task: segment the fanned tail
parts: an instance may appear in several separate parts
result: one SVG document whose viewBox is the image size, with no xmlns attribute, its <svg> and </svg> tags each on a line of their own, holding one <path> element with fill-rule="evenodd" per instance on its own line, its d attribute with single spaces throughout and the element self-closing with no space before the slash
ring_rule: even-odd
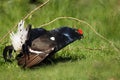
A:
<svg viewBox="0 0 120 80">
<path fill-rule="evenodd" d="M 22 48 L 22 46 L 25 42 L 27 38 L 28 30 L 28 29 L 24 27 L 24 21 L 22 19 L 18 24 L 18 29 L 16 33 L 12 33 L 14 32 L 10 33 L 10 38 L 13 46 L 16 51 L 20 51 Z"/>
</svg>

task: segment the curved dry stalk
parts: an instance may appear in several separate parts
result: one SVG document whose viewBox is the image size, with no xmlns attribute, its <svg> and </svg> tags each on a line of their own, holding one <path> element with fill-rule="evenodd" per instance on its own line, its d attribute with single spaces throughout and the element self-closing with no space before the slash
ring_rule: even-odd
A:
<svg viewBox="0 0 120 80">
<path fill-rule="evenodd" d="M 40 25 L 40 27 L 43 27 L 48 25 L 58 20 L 63 19 L 69 19 L 77 21 L 85 24 L 88 25 L 89 28 L 97 35 L 106 41 L 113 47 L 115 51 L 120 52 L 118 48 L 114 45 L 114 43 L 103 36 L 96 31 L 93 27 L 94 26 L 92 26 L 88 23 L 85 21 L 81 20 L 77 18 L 71 17 L 58 17 L 53 20 L 47 23 Z M 27 18 L 40 8 L 42 7 L 50 1 L 48 0 L 45 2 L 41 5 L 40 5 L 34 9 L 29 13 L 21 20 L 23 20 L 27 19 Z M 16 28 L 17 24 L 16 24 L 11 30 L 0 39 L 0 43 L 1 42 Z"/>
<path fill-rule="evenodd" d="M 27 19 L 29 16 L 39 9 L 45 5 L 50 1 L 48 0 L 46 1 L 45 2 L 34 9 L 29 13 L 21 20 L 23 20 Z M 4 36 L 0 38 L 0 44 L 11 32 L 15 29 L 16 29 L 17 26 L 19 22 L 14 26 L 14 27 L 7 32 Z"/>
<path fill-rule="evenodd" d="M 47 23 L 40 25 L 40 27 L 43 27 L 48 25 L 58 20 L 63 19 L 69 19 L 77 21 L 85 24 L 88 25 L 89 28 L 97 35 L 101 38 L 108 42 L 114 49 L 115 51 L 120 52 L 118 48 L 114 45 L 114 43 L 103 36 L 96 31 L 93 27 L 94 26 L 92 26 L 88 23 L 85 21 L 81 20 L 77 18 L 71 17 L 58 17 L 53 20 Z"/>
</svg>

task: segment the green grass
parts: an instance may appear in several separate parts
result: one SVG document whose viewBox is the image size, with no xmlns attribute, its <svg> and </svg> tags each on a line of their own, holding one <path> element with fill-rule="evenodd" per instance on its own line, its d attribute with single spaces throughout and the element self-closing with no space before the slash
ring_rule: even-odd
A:
<svg viewBox="0 0 120 80">
<path fill-rule="evenodd" d="M 51 62 L 53 63 L 49 64 L 43 64 L 42 66 L 38 66 L 33 69 L 25 69 L 27 70 L 22 69 L 17 65 L 17 61 L 15 61 L 11 64 L 12 63 L 4 63 L 4 59 L 0 56 L 0 80 L 8 80 L 6 79 L 13 80 L 119 80 L 120 78 L 120 54 L 113 49 L 113 47 L 94 33 L 87 25 L 71 20 L 66 19 L 62 19 L 55 22 L 45 27 L 47 29 L 51 29 L 56 28 L 62 26 L 71 26 L 71 27 L 75 26 L 82 29 L 84 33 L 85 38 L 83 40 L 77 41 L 73 43 L 57 53 L 54 58 Z M 39 10 L 34 13 L 30 18 L 26 20 L 26 25 L 30 23 L 31 24 L 35 27 L 40 27 L 41 24 L 48 22 L 53 19 L 60 16 L 69 16 L 78 18 L 86 21 L 90 24 L 95 28 L 95 30 L 114 43 L 119 50 L 120 48 L 120 21 L 119 23 L 120 17 L 120 1 L 118 0 L 50 0 L 50 2 L 45 6 Z M 39 4 L 31 4 L 30 5 L 29 0 L 0 0 L 0 39 L 3 36 L 16 24 L 27 14 L 37 6 Z M 1 43 L 0 44 L 0 49 L 1 55 L 2 57 L 2 51 L 5 46 L 9 44 L 10 44 L 9 36 Z M 102 50 L 90 50 L 85 48 L 99 48 Z M 41 0 L 44 1 L 46 0 Z"/>
</svg>

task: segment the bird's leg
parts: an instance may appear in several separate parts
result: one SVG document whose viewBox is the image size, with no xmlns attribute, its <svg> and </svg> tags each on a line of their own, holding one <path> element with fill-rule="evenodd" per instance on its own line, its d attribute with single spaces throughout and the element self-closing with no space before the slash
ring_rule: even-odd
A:
<svg viewBox="0 0 120 80">
<path fill-rule="evenodd" d="M 28 30 L 27 39 L 23 45 L 22 46 L 22 52 L 25 57 L 25 61 L 24 67 L 25 67 L 27 62 L 26 61 L 29 60 L 30 56 L 29 58 L 29 51 L 28 47 L 30 43 L 29 40 L 31 28 L 31 25 L 28 25 L 26 29 Z"/>
<path fill-rule="evenodd" d="M 28 48 L 30 44 L 29 37 L 30 39 L 30 33 L 32 25 L 29 24 L 26 29 L 28 30 L 27 39 L 25 42 L 25 44 L 23 46 L 25 50 L 25 55 L 27 55 L 29 60 L 29 50 Z M 25 57 L 26 57 L 27 56 L 25 56 Z"/>
<path fill-rule="evenodd" d="M 10 62 L 11 62 L 10 59 L 6 58 L 8 57 L 11 58 L 12 56 L 12 52 L 14 49 L 12 45 L 8 46 L 6 46 L 3 51 L 3 57 L 6 63 L 7 61 Z M 9 55 L 6 54 L 9 52 Z"/>
<path fill-rule="evenodd" d="M 28 59 L 29 59 L 29 52 L 27 44 L 25 44 L 27 43 L 23 44 L 22 48 L 22 52 L 25 57 L 25 63 L 26 61 L 26 56 L 27 58 Z M 27 56 L 28 56 L 28 57 L 27 57 Z"/>
</svg>

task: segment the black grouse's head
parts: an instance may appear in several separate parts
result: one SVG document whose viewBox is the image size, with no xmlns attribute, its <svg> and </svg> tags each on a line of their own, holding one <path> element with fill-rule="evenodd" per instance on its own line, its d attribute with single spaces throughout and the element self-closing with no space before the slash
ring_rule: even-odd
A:
<svg viewBox="0 0 120 80">
<path fill-rule="evenodd" d="M 71 37 L 71 39 L 76 40 L 76 39 L 80 39 L 84 38 L 83 33 L 84 32 L 80 29 L 73 28 L 69 28 L 69 32 L 67 33 L 69 33 L 69 37 Z"/>
<path fill-rule="evenodd" d="M 76 29 L 76 31 L 80 37 L 80 39 L 84 38 L 83 33 L 84 32 L 80 29 Z"/>
<path fill-rule="evenodd" d="M 59 33 L 64 35 L 64 37 L 65 35 L 67 39 L 71 41 L 75 41 L 74 40 L 83 38 L 83 31 L 80 29 L 73 28 L 67 27 L 62 27 L 58 29 L 56 29 Z"/>
</svg>

